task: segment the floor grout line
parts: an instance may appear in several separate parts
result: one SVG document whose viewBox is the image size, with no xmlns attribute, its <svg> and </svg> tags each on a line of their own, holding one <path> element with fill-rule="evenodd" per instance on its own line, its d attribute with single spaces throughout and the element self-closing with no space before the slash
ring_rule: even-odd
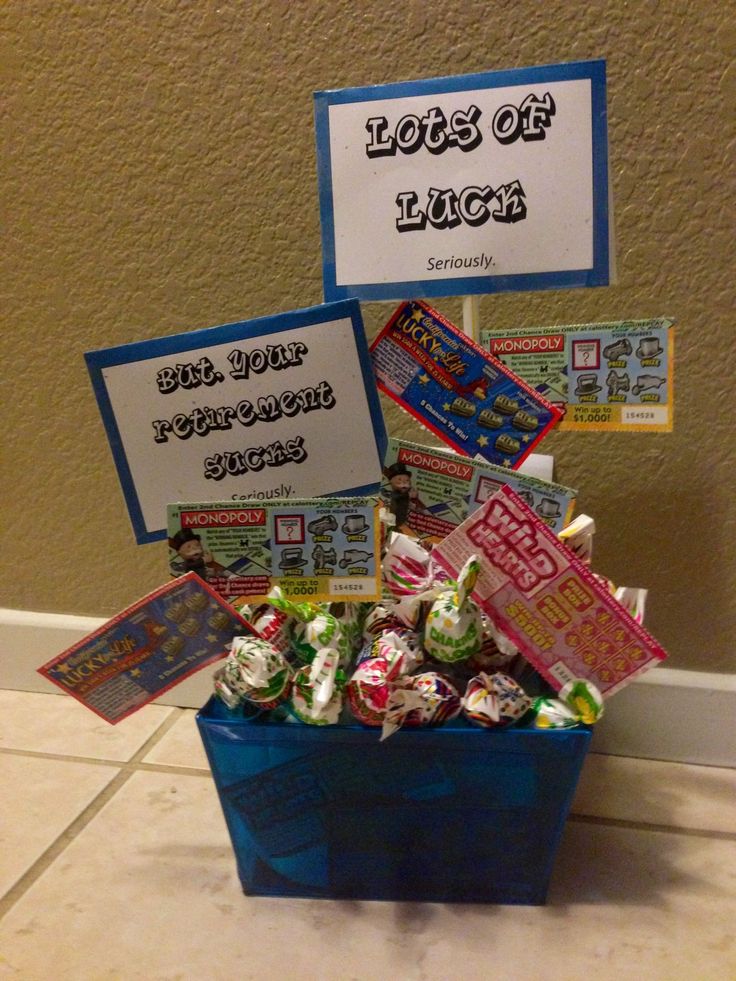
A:
<svg viewBox="0 0 736 981">
<path fill-rule="evenodd" d="M 177 708 L 172 708 L 171 712 L 154 731 L 142 745 L 128 760 L 129 764 L 141 762 L 143 758 L 174 726 L 184 714 L 185 709 Z"/>
<path fill-rule="evenodd" d="M 690 828 L 682 826 L 598 816 L 575 812 L 571 812 L 568 817 L 568 821 L 572 823 L 581 823 L 620 828 L 627 830 L 661 833 L 729 841 L 736 841 L 736 832 L 728 832 L 711 829 Z"/>
<path fill-rule="evenodd" d="M 89 762 L 113 768 L 119 771 L 63 831 L 56 838 L 16 882 L 0 898 L 0 920 L 11 909 L 112 799 L 136 772 L 146 771 L 178 773 L 189 768 L 144 763 L 143 758 L 168 732 L 184 714 L 184 709 L 173 708 L 171 712 L 137 750 L 124 762 L 107 761 L 7 749 L 0 751 L 9 755 L 31 756 L 64 761 Z M 209 776 L 209 771 L 195 770 L 189 775 Z"/>
<path fill-rule="evenodd" d="M 106 785 L 79 813 L 0 899 L 0 920 L 17 903 L 76 839 L 137 772 L 152 772 L 164 774 L 212 778 L 211 769 L 158 762 L 146 762 L 145 758 L 165 737 L 190 709 L 170 705 L 171 711 L 128 759 L 120 761 L 66 754 L 0 747 L 0 754 L 88 764 L 111 768 L 117 771 Z M 726 841 L 736 841 L 736 832 L 730 832 L 586 814 L 582 812 L 570 812 L 568 822 L 652 833 L 660 833 L 688 837 Z M 674 763 L 665 760 L 653 762 Z M 615 754 L 594 754 L 603 756 Z"/>
<path fill-rule="evenodd" d="M 4 755 L 62 762 L 78 763 L 129 771 L 168 772 L 194 776 L 211 776 L 211 769 L 207 767 L 173 763 L 137 761 L 118 761 L 88 757 L 59 754 L 47 753 L 37 751 L 0 748 L 0 758 Z"/>
<path fill-rule="evenodd" d="M 65 762 L 80 763 L 101 766 L 113 767 L 119 769 L 124 768 L 127 764 L 127 760 L 117 760 L 57 753 L 52 753 L 39 751 L 10 748 L 0 748 L 0 756 L 6 755 Z"/>
<path fill-rule="evenodd" d="M 118 768 L 120 772 L 113 778 L 57 837 L 30 867 L 0 899 L 0 920 L 7 913 L 75 839 L 78 835 L 116 794 L 121 787 L 129 780 L 135 771 Z"/>
</svg>

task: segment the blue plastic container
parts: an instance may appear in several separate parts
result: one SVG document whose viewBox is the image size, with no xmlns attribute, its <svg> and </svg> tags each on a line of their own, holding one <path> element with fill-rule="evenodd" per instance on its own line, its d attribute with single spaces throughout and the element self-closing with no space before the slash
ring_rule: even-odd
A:
<svg viewBox="0 0 736 981">
<path fill-rule="evenodd" d="M 590 731 L 583 727 L 558 732 L 516 727 L 491 731 L 453 723 L 437 729 L 401 730 L 381 744 L 378 731 L 356 726 L 319 727 L 242 718 L 213 698 L 196 716 L 235 851 L 240 880 L 246 894 L 375 900 L 544 904 L 557 848 L 590 740 Z"/>
</svg>

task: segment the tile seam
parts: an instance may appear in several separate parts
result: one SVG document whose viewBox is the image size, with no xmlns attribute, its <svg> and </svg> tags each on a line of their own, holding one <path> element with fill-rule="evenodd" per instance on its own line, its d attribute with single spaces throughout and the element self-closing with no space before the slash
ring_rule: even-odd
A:
<svg viewBox="0 0 736 981">
<path fill-rule="evenodd" d="M 140 760 L 141 761 L 101 759 L 93 757 L 77 756 L 36 751 L 15 749 L 0 749 L 0 758 L 4 755 L 62 762 L 86 764 L 123 770 L 151 772 L 170 772 L 186 775 L 211 777 L 211 772 L 209 768 L 190 766 L 182 764 Z"/>
<path fill-rule="evenodd" d="M 130 765 L 142 762 L 144 756 L 168 733 L 184 714 L 184 709 L 172 706 L 172 710 L 153 732 L 149 736 L 139 748 L 127 761 Z"/>
<path fill-rule="evenodd" d="M 90 802 L 59 834 L 30 867 L 8 890 L 0 899 L 0 920 L 25 894 L 97 815 L 131 777 L 136 772 L 134 768 L 117 767 L 118 772 Z"/>
<path fill-rule="evenodd" d="M 567 817 L 570 823 L 588 824 L 619 828 L 626 830 L 671 834 L 736 842 L 736 833 L 704 828 L 693 828 L 682 826 L 598 816 L 579 813 L 572 813 Z"/>
</svg>

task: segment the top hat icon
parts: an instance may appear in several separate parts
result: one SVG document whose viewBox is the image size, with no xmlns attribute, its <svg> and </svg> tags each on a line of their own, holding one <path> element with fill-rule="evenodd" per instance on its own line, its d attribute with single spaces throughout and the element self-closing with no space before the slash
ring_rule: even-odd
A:
<svg viewBox="0 0 736 981">
<path fill-rule="evenodd" d="M 536 509 L 538 514 L 543 517 L 550 518 L 556 518 L 560 516 L 560 507 L 558 502 L 551 498 L 543 497 L 538 505 Z"/>
<path fill-rule="evenodd" d="M 303 558 L 301 547 L 290 547 L 283 550 L 279 567 L 282 569 L 299 568 L 307 564 L 307 560 Z"/>
<path fill-rule="evenodd" d="M 581 395 L 594 394 L 601 390 L 601 387 L 597 385 L 597 376 L 594 374 L 583 374 L 578 377 L 575 392 L 576 395 Z"/>
<path fill-rule="evenodd" d="M 640 339 L 639 345 L 636 351 L 636 355 L 640 360 L 659 356 L 663 352 L 658 337 L 645 337 Z"/>
<path fill-rule="evenodd" d="M 365 520 L 364 514 L 347 514 L 342 526 L 342 531 L 348 535 L 361 534 L 369 530 L 370 526 Z"/>
</svg>

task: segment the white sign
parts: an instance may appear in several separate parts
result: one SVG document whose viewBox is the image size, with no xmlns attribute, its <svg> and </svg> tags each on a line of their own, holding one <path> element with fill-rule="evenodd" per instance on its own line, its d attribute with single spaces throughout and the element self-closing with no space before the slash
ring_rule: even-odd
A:
<svg viewBox="0 0 736 981">
<path fill-rule="evenodd" d="M 386 437 L 358 303 L 354 300 L 88 353 L 86 359 L 139 544 L 166 537 L 166 505 L 181 501 L 243 500 L 373 493 L 379 489 Z"/>
<path fill-rule="evenodd" d="M 596 61 L 315 93 L 315 107 L 326 300 L 355 296 L 365 300 L 601 285 L 609 282 L 609 256 L 605 62 Z"/>
</svg>

